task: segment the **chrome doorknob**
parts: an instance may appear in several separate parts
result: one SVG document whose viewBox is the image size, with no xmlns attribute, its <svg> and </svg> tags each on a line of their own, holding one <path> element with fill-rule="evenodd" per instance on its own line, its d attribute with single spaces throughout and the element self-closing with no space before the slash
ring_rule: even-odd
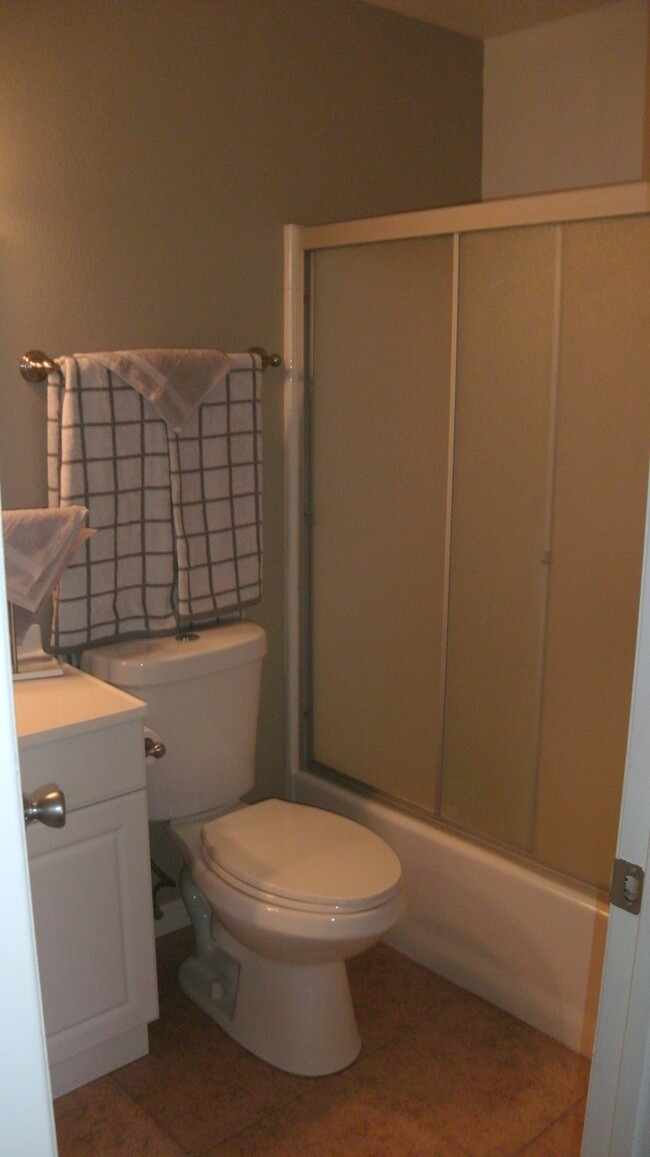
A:
<svg viewBox="0 0 650 1157">
<path fill-rule="evenodd" d="M 49 784 L 38 788 L 31 797 L 23 794 L 24 816 L 26 824 L 38 821 L 50 827 L 58 828 L 64 826 L 66 821 L 66 806 L 64 793 L 54 784 Z"/>
</svg>

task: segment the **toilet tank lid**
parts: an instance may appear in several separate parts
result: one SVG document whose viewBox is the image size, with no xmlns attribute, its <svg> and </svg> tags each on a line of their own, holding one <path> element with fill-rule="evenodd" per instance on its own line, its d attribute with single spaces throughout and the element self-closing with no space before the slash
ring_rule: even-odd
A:
<svg viewBox="0 0 650 1157">
<path fill-rule="evenodd" d="M 109 683 L 127 688 L 160 684 L 203 675 L 260 659 L 266 654 L 266 633 L 259 625 L 247 620 L 188 632 L 175 636 L 160 636 L 109 644 L 85 651 L 81 657 L 81 665 L 84 670 Z"/>
<path fill-rule="evenodd" d="M 397 895 L 402 886 L 401 864 L 392 849 L 375 833 L 354 821 L 323 809 L 276 799 L 267 799 L 222 816 L 205 824 L 200 832 L 204 856 L 217 872 L 221 868 L 230 876 L 255 889 L 309 905 L 318 904 L 345 911 L 356 911 L 377 906 Z"/>
</svg>

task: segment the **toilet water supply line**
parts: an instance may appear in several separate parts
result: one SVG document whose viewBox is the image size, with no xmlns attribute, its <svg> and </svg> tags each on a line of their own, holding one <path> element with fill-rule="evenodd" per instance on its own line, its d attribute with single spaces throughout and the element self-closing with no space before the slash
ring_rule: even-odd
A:
<svg viewBox="0 0 650 1157">
<path fill-rule="evenodd" d="M 157 898 L 159 890 L 164 887 L 169 888 L 176 887 L 176 882 L 164 872 L 164 870 L 152 859 L 150 859 L 151 869 L 159 879 L 152 884 L 153 911 L 154 919 L 159 920 L 163 919 L 163 913 Z"/>
</svg>

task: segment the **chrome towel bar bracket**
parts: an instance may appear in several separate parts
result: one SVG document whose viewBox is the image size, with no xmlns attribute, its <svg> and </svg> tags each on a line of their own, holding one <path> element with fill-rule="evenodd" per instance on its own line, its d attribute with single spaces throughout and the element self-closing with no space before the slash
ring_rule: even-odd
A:
<svg viewBox="0 0 650 1157">
<path fill-rule="evenodd" d="M 274 368 L 279 367 L 282 363 L 282 357 L 278 354 L 267 354 L 263 347 L 257 346 L 249 348 L 248 353 L 257 354 L 261 357 L 263 371 L 270 367 Z"/>
<path fill-rule="evenodd" d="M 61 375 L 61 370 L 54 360 L 50 358 L 44 353 L 38 350 L 30 350 L 25 353 L 21 359 L 20 364 L 20 372 L 24 379 L 30 382 L 40 382 L 45 380 L 50 373 L 54 372 Z"/>
</svg>

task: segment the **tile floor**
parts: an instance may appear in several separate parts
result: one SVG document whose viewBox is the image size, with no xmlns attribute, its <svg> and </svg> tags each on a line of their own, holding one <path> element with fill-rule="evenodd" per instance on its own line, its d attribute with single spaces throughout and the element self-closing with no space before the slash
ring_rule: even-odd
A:
<svg viewBox="0 0 650 1157">
<path fill-rule="evenodd" d="M 454 986 L 381 944 L 349 963 L 350 978 L 363 1044 L 361 1056 L 347 1071 L 327 1077 L 303 1078 L 277 1071 L 240 1048 L 185 998 L 174 983 L 177 967 L 192 945 L 188 928 L 158 939 L 161 1018 L 150 1027 L 150 1055 L 55 1101 L 60 1157 L 333 1157 L 574 1157 L 578 1157 L 589 1071 L 588 1061 L 483 1001 Z"/>
</svg>

